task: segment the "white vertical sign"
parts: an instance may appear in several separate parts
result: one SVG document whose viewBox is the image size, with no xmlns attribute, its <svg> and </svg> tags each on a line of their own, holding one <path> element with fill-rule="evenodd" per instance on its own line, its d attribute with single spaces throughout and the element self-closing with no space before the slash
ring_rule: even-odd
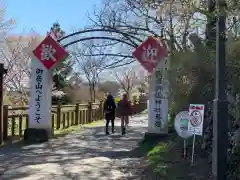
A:
<svg viewBox="0 0 240 180">
<path fill-rule="evenodd" d="M 149 91 L 150 95 L 149 100 L 148 115 L 149 119 L 148 124 L 148 132 L 151 133 L 155 133 L 164 134 L 168 133 L 168 98 L 169 86 L 167 78 L 166 68 L 167 64 L 165 64 L 165 60 L 162 60 L 163 63 L 160 62 L 157 67 L 155 72 L 152 77 L 152 81 L 151 82 Z"/>
<path fill-rule="evenodd" d="M 204 114 L 204 105 L 200 104 L 190 104 L 189 109 L 189 115 L 192 117 L 188 124 L 188 131 L 192 133 L 193 134 L 202 136 L 203 132 L 203 128 Z"/>
<path fill-rule="evenodd" d="M 35 58 L 32 58 L 31 65 L 31 77 L 30 92 L 29 113 L 29 128 L 35 128 L 46 129 L 51 132 L 51 126 L 52 128 L 51 121 L 51 106 L 52 100 L 51 102 L 52 92 L 52 73 L 49 69 L 48 71 L 41 62 Z"/>
</svg>

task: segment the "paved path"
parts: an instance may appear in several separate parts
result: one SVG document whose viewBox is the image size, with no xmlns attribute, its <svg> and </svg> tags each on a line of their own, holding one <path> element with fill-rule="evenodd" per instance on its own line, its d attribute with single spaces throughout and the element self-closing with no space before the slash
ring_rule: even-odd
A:
<svg viewBox="0 0 240 180">
<path fill-rule="evenodd" d="M 74 179 L 79 180 L 99 180 L 130 179 L 134 174 L 138 166 L 141 161 L 141 157 L 133 150 L 137 148 L 137 143 L 141 140 L 145 131 L 146 133 L 147 121 L 146 116 L 134 116 L 130 121 L 129 133 L 124 136 L 120 135 L 120 125 L 118 120 L 117 123 L 117 131 L 114 135 L 106 136 L 105 137 L 103 125 L 98 125 L 98 127 L 86 128 L 82 131 L 57 139 L 53 139 L 46 143 L 19 147 L 4 148 L 0 149 L 0 180 L 50 180 L 54 179 L 61 180 Z"/>
</svg>

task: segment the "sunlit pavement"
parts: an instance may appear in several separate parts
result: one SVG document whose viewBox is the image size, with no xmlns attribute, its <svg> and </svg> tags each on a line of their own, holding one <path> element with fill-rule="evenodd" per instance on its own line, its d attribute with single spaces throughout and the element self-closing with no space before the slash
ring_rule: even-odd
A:
<svg viewBox="0 0 240 180">
<path fill-rule="evenodd" d="M 24 180 L 46 180 L 54 179 L 63 180 L 67 179 L 94 180 L 104 180 L 125 179 L 134 175 L 138 169 L 142 157 L 136 156 L 133 152 L 137 147 L 137 143 L 142 139 L 144 134 L 147 130 L 147 119 L 146 115 L 139 115 L 130 119 L 130 125 L 126 135 L 122 137 L 120 130 L 120 122 L 116 121 L 116 133 L 107 137 L 104 132 L 104 125 L 97 125 L 97 127 L 85 128 L 85 130 L 57 139 L 53 139 L 47 143 L 20 147 L 14 146 L 0 149 L 0 180 L 15 180 L 19 179 Z"/>
</svg>

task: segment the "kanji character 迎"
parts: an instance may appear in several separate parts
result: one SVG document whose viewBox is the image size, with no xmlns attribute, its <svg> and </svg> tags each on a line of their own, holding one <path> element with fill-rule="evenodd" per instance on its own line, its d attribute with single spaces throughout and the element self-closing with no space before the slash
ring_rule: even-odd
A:
<svg viewBox="0 0 240 180">
<path fill-rule="evenodd" d="M 147 61 L 149 64 L 149 62 L 152 63 L 150 62 L 155 63 L 156 61 L 157 54 L 157 50 L 156 48 L 152 48 L 151 45 L 148 45 L 148 47 L 143 47 L 144 52 L 143 53 L 143 61 Z"/>
</svg>

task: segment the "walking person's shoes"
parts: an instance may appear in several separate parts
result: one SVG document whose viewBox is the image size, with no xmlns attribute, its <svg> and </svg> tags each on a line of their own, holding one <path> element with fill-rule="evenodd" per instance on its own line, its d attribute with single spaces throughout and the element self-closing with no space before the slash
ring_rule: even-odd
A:
<svg viewBox="0 0 240 180">
<path fill-rule="evenodd" d="M 112 131 L 112 134 L 116 133 L 115 132 L 114 128 Z"/>
<path fill-rule="evenodd" d="M 122 135 L 126 134 L 126 128 L 124 127 L 122 127 Z"/>
<path fill-rule="evenodd" d="M 107 127 L 105 130 L 105 134 L 108 135 L 109 135 L 109 132 Z"/>
</svg>

